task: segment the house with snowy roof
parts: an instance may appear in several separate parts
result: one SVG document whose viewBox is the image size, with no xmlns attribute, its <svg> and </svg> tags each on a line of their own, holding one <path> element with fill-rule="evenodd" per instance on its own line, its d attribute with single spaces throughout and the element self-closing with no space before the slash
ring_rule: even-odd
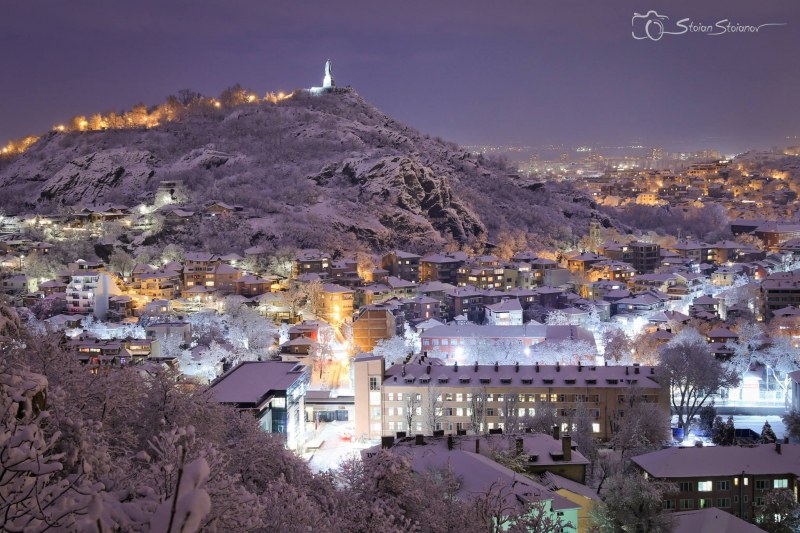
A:
<svg viewBox="0 0 800 533">
<path fill-rule="evenodd" d="M 507 298 L 495 304 L 485 306 L 485 323 L 489 325 L 500 326 L 518 326 L 523 324 L 523 308 L 518 299 L 514 298 Z"/>
<path fill-rule="evenodd" d="M 578 529 L 578 505 L 525 475 L 515 472 L 480 453 L 481 438 L 425 437 L 419 435 L 414 438 L 398 439 L 396 443 L 393 438 L 390 446 L 388 441 L 383 443 L 389 452 L 405 458 L 409 461 L 412 470 L 419 473 L 446 470 L 454 474 L 459 481 L 457 493 L 458 498 L 467 501 L 489 494 L 499 498 L 499 507 L 508 510 L 509 515 L 525 512 L 529 503 L 540 502 L 546 514 L 567 524 L 561 531 L 574 532 Z M 380 451 L 378 447 L 363 450 L 362 455 L 367 459 Z"/>
<path fill-rule="evenodd" d="M 673 447 L 636 456 L 632 460 L 645 477 L 675 483 L 680 490 L 664 499 L 664 509 L 679 511 L 716 507 L 748 521 L 754 517 L 758 506 L 763 505 L 765 492 L 776 489 L 788 489 L 797 495 L 800 472 L 800 445 L 780 442 L 765 444 L 741 446 Z"/>
</svg>

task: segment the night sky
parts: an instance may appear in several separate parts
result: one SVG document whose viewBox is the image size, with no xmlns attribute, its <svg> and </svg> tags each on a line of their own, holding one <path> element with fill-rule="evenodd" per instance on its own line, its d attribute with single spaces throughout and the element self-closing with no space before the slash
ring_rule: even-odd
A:
<svg viewBox="0 0 800 533">
<path fill-rule="evenodd" d="M 350 85 L 385 112 L 425 132 L 466 144 L 629 143 L 634 141 L 676 149 L 721 148 L 725 153 L 753 146 L 800 144 L 800 122 L 800 66 L 800 4 L 797 0 L 743 1 L 643 1 L 581 2 L 566 0 L 481 1 L 274 1 L 137 0 L 59 1 L 11 0 L 0 5 L 0 49 L 4 66 L 0 84 L 0 141 L 42 131 L 75 115 L 126 109 L 136 103 L 158 104 L 167 95 L 187 87 L 212 96 L 237 82 L 260 93 L 320 85 L 324 60 L 331 57 L 338 85 Z M 632 39 L 631 15 L 653 9 L 670 17 L 669 24 L 686 17 L 709 25 L 726 18 L 743 24 L 788 23 L 749 34 L 711 36 L 702 34 L 666 35 L 658 42 Z"/>
</svg>

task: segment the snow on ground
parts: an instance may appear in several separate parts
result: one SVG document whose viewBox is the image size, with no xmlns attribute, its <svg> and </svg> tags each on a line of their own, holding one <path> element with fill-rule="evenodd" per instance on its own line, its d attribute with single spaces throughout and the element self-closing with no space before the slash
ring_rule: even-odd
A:
<svg viewBox="0 0 800 533">
<path fill-rule="evenodd" d="M 302 457 L 307 461 L 312 471 L 316 473 L 335 469 L 346 459 L 352 457 L 360 457 L 360 450 L 372 446 L 375 442 L 359 442 L 352 440 L 355 433 L 355 422 L 336 421 L 325 423 L 321 423 L 315 440 L 318 444 L 321 440 L 321 448 L 307 451 Z"/>
</svg>

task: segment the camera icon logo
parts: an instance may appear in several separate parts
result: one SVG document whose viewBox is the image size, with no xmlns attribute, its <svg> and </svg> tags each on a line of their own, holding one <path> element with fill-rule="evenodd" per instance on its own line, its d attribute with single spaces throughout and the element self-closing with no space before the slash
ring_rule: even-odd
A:
<svg viewBox="0 0 800 533">
<path fill-rule="evenodd" d="M 653 41 L 659 41 L 665 33 L 664 25 L 663 21 L 668 20 L 668 16 L 662 15 L 654 10 L 650 10 L 645 14 L 634 13 L 632 20 L 632 35 L 634 39 L 640 40 L 649 39 Z"/>
</svg>

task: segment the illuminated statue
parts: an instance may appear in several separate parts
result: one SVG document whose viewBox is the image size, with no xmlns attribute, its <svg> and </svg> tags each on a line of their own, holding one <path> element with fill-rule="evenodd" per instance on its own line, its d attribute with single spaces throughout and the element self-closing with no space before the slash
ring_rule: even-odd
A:
<svg viewBox="0 0 800 533">
<path fill-rule="evenodd" d="M 325 73 L 323 81 L 323 89 L 327 89 L 335 87 L 335 81 L 332 74 L 332 64 L 330 59 L 328 59 L 325 64 Z"/>
</svg>

